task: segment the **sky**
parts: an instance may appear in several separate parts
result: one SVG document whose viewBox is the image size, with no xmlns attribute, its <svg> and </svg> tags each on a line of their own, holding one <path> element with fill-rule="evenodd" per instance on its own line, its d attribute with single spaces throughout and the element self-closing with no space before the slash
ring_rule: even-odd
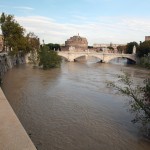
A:
<svg viewBox="0 0 150 150">
<path fill-rule="evenodd" d="M 111 43 L 116 44 L 125 44 L 129 42 L 135 41 L 139 43 L 140 41 L 144 41 L 145 37 L 150 35 L 150 0 L 0 0 L 0 15 L 2 12 L 13 15 L 18 23 L 26 29 L 26 32 L 34 32 L 40 39 L 42 41 L 44 40 L 45 43 L 53 43 L 64 44 L 66 40 L 73 36 L 78 34 L 82 37 L 86 37 L 88 41 L 89 45 L 106 43 L 107 44 Z"/>
</svg>

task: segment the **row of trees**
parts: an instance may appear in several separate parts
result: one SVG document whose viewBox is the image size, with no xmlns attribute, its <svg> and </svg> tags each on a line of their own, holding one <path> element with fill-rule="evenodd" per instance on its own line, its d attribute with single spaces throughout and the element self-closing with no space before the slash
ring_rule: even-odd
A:
<svg viewBox="0 0 150 150">
<path fill-rule="evenodd" d="M 137 52 L 137 56 L 141 58 L 142 57 L 149 54 L 147 53 L 150 53 L 150 41 L 143 41 L 145 42 L 140 42 L 140 44 L 136 43 L 138 42 L 131 42 L 126 44 L 128 45 L 119 45 L 117 48 L 118 52 L 122 53 L 123 52 L 128 54 L 132 54 L 133 50 L 133 47 L 136 46 Z"/>
<path fill-rule="evenodd" d="M 45 46 L 46 46 L 50 49 L 48 50 L 58 51 L 59 50 L 60 52 L 61 48 L 59 44 L 47 43 L 49 44 L 45 44 Z"/>
<path fill-rule="evenodd" d="M 139 63 L 142 67 L 149 68 L 150 68 L 150 58 L 149 60 L 150 56 L 150 41 L 143 41 L 145 42 L 140 42 L 140 44 L 136 43 L 138 42 L 131 42 L 126 44 L 128 45 L 121 45 L 117 47 L 118 51 L 118 52 L 122 53 L 123 52 L 128 54 L 132 54 L 133 52 L 133 47 L 136 46 L 136 53 L 138 58 L 139 56 L 139 61 L 140 59 Z"/>
</svg>

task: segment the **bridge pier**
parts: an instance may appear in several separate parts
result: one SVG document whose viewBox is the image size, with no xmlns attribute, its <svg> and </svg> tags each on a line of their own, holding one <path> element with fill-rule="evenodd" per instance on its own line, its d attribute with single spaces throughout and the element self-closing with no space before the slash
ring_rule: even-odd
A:
<svg viewBox="0 0 150 150">
<path fill-rule="evenodd" d="M 74 60 L 74 55 L 70 54 L 68 54 L 68 60 L 69 62 L 73 62 Z"/>
<path fill-rule="evenodd" d="M 70 62 L 74 62 L 74 59 L 72 58 L 68 58 L 69 63 Z"/>
<path fill-rule="evenodd" d="M 88 55 L 85 55 L 85 60 L 89 59 L 88 58 Z"/>
</svg>

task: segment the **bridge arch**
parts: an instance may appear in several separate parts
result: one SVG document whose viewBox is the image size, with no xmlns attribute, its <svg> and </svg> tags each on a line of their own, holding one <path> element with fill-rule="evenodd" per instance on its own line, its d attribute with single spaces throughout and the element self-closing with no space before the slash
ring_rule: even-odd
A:
<svg viewBox="0 0 150 150">
<path fill-rule="evenodd" d="M 60 53 L 58 53 L 58 55 L 66 59 L 67 60 L 69 60 L 67 55 Z"/>
<path fill-rule="evenodd" d="M 109 57 L 105 56 L 105 60 L 103 61 L 108 62 L 109 62 L 114 59 L 117 58 L 125 58 L 134 62 L 135 64 L 136 62 L 136 61 L 135 57 L 126 55 L 116 55 L 112 56 L 107 56 Z"/>
<path fill-rule="evenodd" d="M 91 54 L 89 56 L 97 58 L 101 60 L 102 62 L 103 60 L 103 55 L 99 55 Z"/>
<path fill-rule="evenodd" d="M 78 58 L 86 56 L 84 57 L 88 56 L 86 54 L 82 54 L 77 56 L 76 57 L 75 55 L 74 60 Z"/>
<path fill-rule="evenodd" d="M 79 55 L 74 57 L 74 60 L 81 57 L 85 57 L 83 56 L 88 57 L 88 56 L 93 57 L 98 59 L 100 59 L 98 60 L 102 62 L 103 60 L 103 56 L 96 55 L 90 54 L 81 54 Z"/>
</svg>

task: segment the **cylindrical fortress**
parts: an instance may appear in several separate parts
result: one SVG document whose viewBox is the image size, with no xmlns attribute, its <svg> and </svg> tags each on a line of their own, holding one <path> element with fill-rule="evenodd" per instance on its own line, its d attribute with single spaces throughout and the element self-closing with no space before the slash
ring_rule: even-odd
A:
<svg viewBox="0 0 150 150">
<path fill-rule="evenodd" d="M 86 50 L 88 47 L 88 43 L 86 38 L 82 37 L 81 38 L 78 34 L 78 36 L 69 37 L 71 38 L 66 41 L 65 42 L 65 46 L 68 47 L 75 47 L 75 49 L 79 49 Z"/>
</svg>

